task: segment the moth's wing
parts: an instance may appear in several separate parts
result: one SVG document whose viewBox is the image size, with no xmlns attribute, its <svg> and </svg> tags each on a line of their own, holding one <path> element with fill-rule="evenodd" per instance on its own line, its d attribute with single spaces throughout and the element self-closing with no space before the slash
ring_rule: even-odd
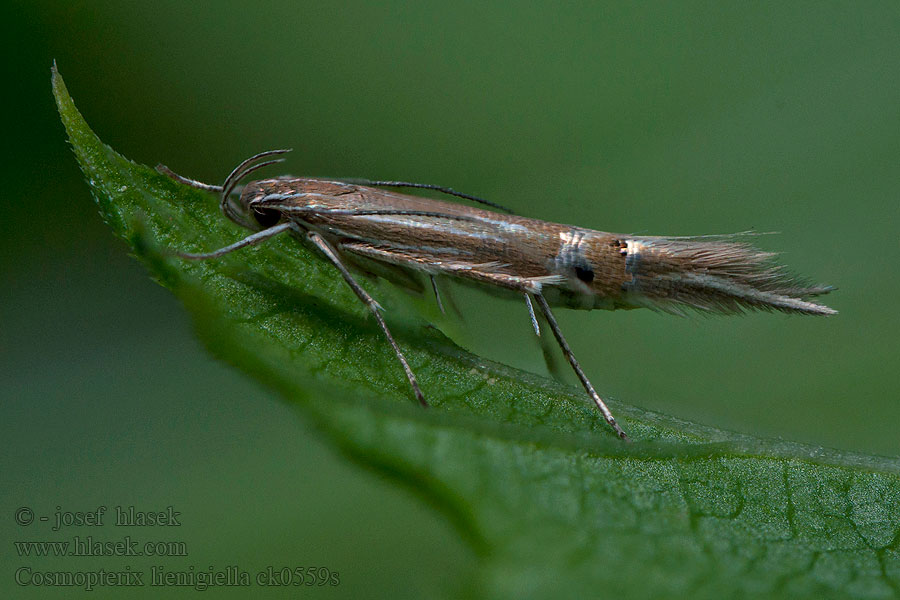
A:
<svg viewBox="0 0 900 600">
<path fill-rule="evenodd" d="M 373 278 L 382 278 L 394 285 L 417 295 L 423 294 L 425 290 L 425 284 L 421 275 L 413 270 L 403 266 L 373 259 L 363 255 L 346 251 L 345 247 L 338 245 L 342 259 L 348 266 Z"/>
<path fill-rule="evenodd" d="M 507 272 L 508 265 L 498 261 L 493 261 L 477 263 L 469 261 L 463 261 L 453 254 L 442 255 L 434 252 L 408 248 L 397 248 L 389 245 L 355 241 L 348 241 L 340 244 L 341 250 L 377 261 L 393 264 L 430 274 L 438 274 L 461 278 L 504 289 L 523 293 L 528 292 L 532 293 L 541 291 L 542 287 L 559 285 L 565 278 L 558 275 L 551 275 L 532 277 L 518 276 Z"/>
</svg>

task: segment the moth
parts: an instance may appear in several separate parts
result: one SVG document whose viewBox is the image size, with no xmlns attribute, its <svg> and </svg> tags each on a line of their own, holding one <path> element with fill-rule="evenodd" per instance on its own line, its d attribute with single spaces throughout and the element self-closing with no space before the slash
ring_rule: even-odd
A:
<svg viewBox="0 0 900 600">
<path fill-rule="evenodd" d="M 447 276 L 487 286 L 523 299 L 536 335 L 541 335 L 535 305 L 543 316 L 569 364 L 606 421 L 621 439 L 629 439 L 585 374 L 560 329 L 550 307 L 611 310 L 643 307 L 678 314 L 691 310 L 729 315 L 747 310 L 769 310 L 814 315 L 833 315 L 837 311 L 809 299 L 835 289 L 830 286 L 810 285 L 786 272 L 774 259 L 775 254 L 762 251 L 734 236 L 663 237 L 616 234 L 513 215 L 500 205 L 444 187 L 410 182 L 280 177 L 250 182 L 236 192 L 239 181 L 258 169 L 284 160 L 270 158 L 290 150 L 274 150 L 257 154 L 240 163 L 221 185 L 211 185 L 180 176 L 161 164 L 156 169 L 181 183 L 220 194 L 220 207 L 225 217 L 255 232 L 230 245 L 208 253 L 179 255 L 187 259 L 213 259 L 286 233 L 312 244 L 337 269 L 351 289 L 373 314 L 402 367 L 418 402 L 427 405 L 418 381 L 382 315 L 380 306 L 356 280 L 350 268 L 366 261 L 429 277 L 440 306 L 435 276 Z M 493 210 L 410 195 L 383 188 L 424 188 L 475 201 Z"/>
</svg>

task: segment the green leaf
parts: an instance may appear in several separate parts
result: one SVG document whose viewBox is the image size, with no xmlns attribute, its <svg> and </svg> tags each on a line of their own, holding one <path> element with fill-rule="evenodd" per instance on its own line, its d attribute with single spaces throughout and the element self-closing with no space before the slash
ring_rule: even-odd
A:
<svg viewBox="0 0 900 600">
<path fill-rule="evenodd" d="M 421 492 L 452 519 L 481 556 L 481 572 L 456 574 L 456 580 L 472 580 L 473 592 L 496 598 L 629 596 L 634 597 L 892 597 L 900 591 L 900 460 L 825 451 L 782 441 L 765 441 L 704 427 L 613 403 L 612 408 L 636 442 L 628 445 L 617 440 L 581 391 L 467 354 L 431 328 L 392 320 L 392 326 L 433 408 L 423 410 L 415 404 L 402 371 L 378 328 L 333 268 L 312 251 L 288 236 L 214 260 L 185 262 L 171 252 L 213 250 L 240 239 L 246 233 L 223 218 L 212 195 L 190 189 L 118 155 L 95 136 L 79 114 L 54 67 L 53 89 L 69 138 L 104 219 L 157 279 L 185 303 L 208 350 L 275 390 L 299 409 L 355 460 L 388 471 Z M 365 282 L 378 295 L 386 288 Z"/>
</svg>

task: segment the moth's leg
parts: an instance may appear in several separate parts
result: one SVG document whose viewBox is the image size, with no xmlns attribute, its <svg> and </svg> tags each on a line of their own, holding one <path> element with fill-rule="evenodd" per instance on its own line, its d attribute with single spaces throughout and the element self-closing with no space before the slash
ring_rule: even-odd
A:
<svg viewBox="0 0 900 600">
<path fill-rule="evenodd" d="M 179 183 L 193 188 L 212 192 L 221 193 L 225 190 L 222 185 L 217 185 L 209 184 L 180 175 L 176 173 L 166 166 L 160 163 L 155 168 L 156 171 L 170 178 Z M 229 191 L 229 196 L 240 196 L 245 186 L 239 185 L 234 187 Z M 281 176 L 276 179 L 289 178 L 291 176 Z"/>
<path fill-rule="evenodd" d="M 208 184 L 176 174 L 166 166 L 160 163 L 156 167 L 157 172 L 167 176 L 172 179 L 184 185 L 203 190 L 222 193 L 223 189 L 222 185 L 214 185 Z"/>
<path fill-rule="evenodd" d="M 160 163 L 156 167 L 157 172 L 167 176 L 177 182 L 190 187 L 197 189 L 219 193 L 224 193 L 225 188 L 220 185 L 207 184 L 178 174 L 174 172 L 166 166 Z M 229 208 L 225 208 L 224 204 L 222 209 L 226 215 L 233 221 L 246 228 L 253 228 L 252 224 Z M 244 186 L 233 186 L 229 188 L 228 197 L 235 195 L 240 196 Z M 222 203 L 226 202 L 228 198 L 223 198 Z"/>
<path fill-rule="evenodd" d="M 442 314 L 446 314 L 445 307 L 448 307 L 456 317 L 463 321 L 465 320 L 463 315 L 459 307 L 455 302 L 452 294 L 446 287 L 438 283 L 437 277 L 433 275 L 429 275 L 432 285 L 438 306 Z"/>
<path fill-rule="evenodd" d="M 450 309 L 455 316 L 462 321 L 466 320 L 460 308 L 456 303 L 452 292 L 444 285 L 441 292 L 443 301 Z M 438 288 L 441 289 L 440 283 Z"/>
<path fill-rule="evenodd" d="M 255 233 L 237 242 L 230 245 L 208 253 L 184 253 L 178 252 L 177 254 L 180 258 L 195 260 L 201 260 L 219 257 L 244 247 L 257 245 L 280 233 L 288 230 L 292 227 L 290 223 L 282 223 Z"/>
<path fill-rule="evenodd" d="M 348 241 L 339 244 L 339 249 L 351 257 L 361 256 L 380 265 L 396 268 L 405 273 L 407 269 L 419 270 L 430 270 L 447 271 L 439 266 L 435 267 L 432 263 L 440 265 L 440 262 L 416 254 L 409 251 L 403 251 L 374 245 L 369 243 Z M 463 319 L 463 315 L 446 288 L 442 289 L 435 275 L 429 273 L 429 278 L 436 301 L 442 314 L 446 314 L 446 307 L 449 307 L 458 318 Z M 406 284 L 407 289 L 416 289 Z M 386 276 L 380 272 L 379 276 Z"/>
<path fill-rule="evenodd" d="M 307 233 L 309 238 L 325 255 L 340 272 L 347 283 L 359 298 L 370 310 L 375 317 L 403 367 L 410 384 L 417 399 L 422 406 L 428 406 L 426 402 L 413 372 L 399 346 L 394 339 L 380 312 L 382 308 L 354 279 L 350 272 L 343 264 L 335 251 L 327 241 L 318 233 L 311 231 Z"/>
<path fill-rule="evenodd" d="M 223 185 L 214 185 L 208 184 L 176 174 L 166 166 L 160 163 L 156 166 L 156 170 L 160 173 L 169 177 L 178 182 L 188 186 L 207 191 L 222 192 L 226 189 L 229 189 L 229 195 L 234 189 L 234 183 L 248 174 L 264 166 L 283 161 L 283 159 L 279 159 L 265 162 L 250 166 L 256 160 L 274 155 L 282 154 L 292 151 L 289 149 L 279 149 L 262 152 L 248 158 L 241 162 L 230 174 Z"/>
<path fill-rule="evenodd" d="M 434 275 L 429 275 L 430 280 L 437 305 L 442 314 L 446 314 L 437 285 Z"/>
<path fill-rule="evenodd" d="M 541 337 L 540 327 L 529 295 L 526 291 L 523 295 L 524 295 L 525 302 L 530 316 L 532 325 L 536 336 Z"/>
<path fill-rule="evenodd" d="M 528 292 L 523 294 L 534 331 L 539 340 L 543 359 L 546 367 L 551 376 L 558 381 L 563 382 L 556 359 L 554 357 L 548 338 L 545 336 L 541 336 L 540 326 L 532 304 L 531 298 Z"/>
<path fill-rule="evenodd" d="M 557 275 L 526 277 L 501 272 L 502 264 L 496 262 L 480 263 L 461 261 L 455 256 L 448 257 L 428 252 L 419 251 L 409 248 L 400 249 L 363 242 L 346 242 L 341 244 L 341 249 L 353 255 L 359 255 L 373 260 L 446 275 L 469 279 L 511 290 L 525 295 L 532 317 L 532 323 L 539 335 L 539 328 L 527 294 L 531 291 L 540 289 L 545 285 L 558 285 L 562 278 Z"/>
<path fill-rule="evenodd" d="M 539 342 L 543 359 L 548 372 L 553 378 L 561 383 L 566 383 L 566 382 L 560 370 L 560 365 L 557 359 L 548 336 L 540 336 Z"/>
<path fill-rule="evenodd" d="M 390 263 L 441 271 L 446 274 L 469 278 L 534 296 L 562 350 L 579 379 L 607 422 L 613 427 L 619 437 L 628 440 L 627 436 L 621 428 L 582 370 L 567 343 L 544 297 L 540 293 L 541 286 L 559 283 L 555 276 L 539 277 L 520 277 L 492 270 L 486 265 L 475 265 L 445 261 L 437 261 L 433 255 L 418 254 L 407 249 L 401 250 L 359 242 L 342 244 L 341 248 L 349 252 Z"/>
<path fill-rule="evenodd" d="M 617 423 L 611 412 L 596 391 L 584 373 L 566 341 L 552 313 L 549 305 L 543 295 L 538 291 L 533 291 L 532 294 L 537 302 L 540 309 L 547 321 L 560 347 L 585 389 L 607 421 L 621 439 L 628 440 L 629 438 Z"/>
</svg>

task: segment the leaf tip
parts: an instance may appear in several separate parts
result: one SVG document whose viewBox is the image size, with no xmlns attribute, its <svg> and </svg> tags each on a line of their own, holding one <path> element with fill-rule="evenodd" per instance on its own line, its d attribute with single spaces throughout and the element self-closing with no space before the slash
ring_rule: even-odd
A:
<svg viewBox="0 0 900 600">
<path fill-rule="evenodd" d="M 55 58 L 51 67 L 51 85 L 53 94 L 57 105 L 58 111 L 71 141 L 73 133 L 73 125 L 80 120 L 80 115 L 75 107 L 72 99 L 68 92 L 64 81 L 60 73 Z"/>
<path fill-rule="evenodd" d="M 54 57 L 51 67 L 51 86 L 58 105 L 60 104 L 60 99 L 61 95 L 68 96 L 64 82 L 59 72 L 56 60 Z"/>
</svg>

